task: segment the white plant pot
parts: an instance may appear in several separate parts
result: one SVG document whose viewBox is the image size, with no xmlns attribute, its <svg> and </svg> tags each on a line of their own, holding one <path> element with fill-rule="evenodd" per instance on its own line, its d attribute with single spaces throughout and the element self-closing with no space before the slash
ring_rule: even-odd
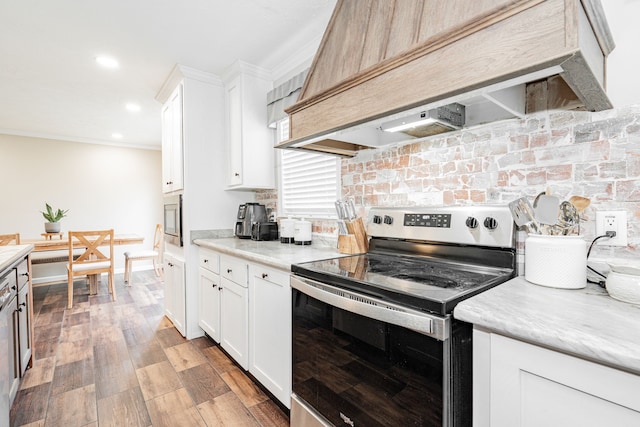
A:
<svg viewBox="0 0 640 427">
<path fill-rule="evenodd" d="M 43 224 L 45 225 L 45 231 L 48 233 L 59 233 L 61 229 L 61 223 L 59 222 L 47 222 Z"/>
</svg>

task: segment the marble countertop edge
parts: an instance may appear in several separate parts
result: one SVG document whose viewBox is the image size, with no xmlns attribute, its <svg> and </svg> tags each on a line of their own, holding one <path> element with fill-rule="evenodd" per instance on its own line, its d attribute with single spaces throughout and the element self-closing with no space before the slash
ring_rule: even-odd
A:
<svg viewBox="0 0 640 427">
<path fill-rule="evenodd" d="M 278 241 L 254 241 L 249 239 L 227 238 L 215 238 L 213 239 L 198 239 L 194 240 L 194 244 L 206 248 L 217 251 L 224 254 L 240 257 L 249 261 L 255 262 L 283 270 L 290 271 L 293 264 L 318 260 L 338 257 L 347 255 L 338 252 L 336 248 L 319 244 L 314 244 L 306 246 L 290 244 L 283 244 Z"/>
<path fill-rule="evenodd" d="M 454 310 L 454 317 L 486 330 L 627 371 L 640 375 L 640 307 L 613 299 L 602 289 L 595 285 L 589 285 L 583 290 L 570 290 L 547 288 L 529 283 L 521 276 L 501 285 L 460 303 Z"/>
</svg>

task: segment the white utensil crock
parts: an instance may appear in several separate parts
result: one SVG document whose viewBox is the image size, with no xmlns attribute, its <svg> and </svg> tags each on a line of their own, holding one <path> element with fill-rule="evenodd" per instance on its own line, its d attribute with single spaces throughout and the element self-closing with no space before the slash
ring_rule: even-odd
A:
<svg viewBox="0 0 640 427">
<path fill-rule="evenodd" d="M 280 239 L 281 243 L 294 243 L 295 230 L 295 226 L 296 220 L 289 218 L 285 219 L 280 219 Z"/>
<path fill-rule="evenodd" d="M 312 226 L 311 222 L 302 219 L 295 222 L 294 235 L 294 243 L 297 245 L 310 245 L 312 240 Z"/>
<path fill-rule="evenodd" d="M 530 282 L 539 285 L 556 288 L 569 289 L 580 289 L 586 287 L 586 242 L 579 236 L 556 236 L 529 234 L 525 242 L 525 279 Z"/>
</svg>

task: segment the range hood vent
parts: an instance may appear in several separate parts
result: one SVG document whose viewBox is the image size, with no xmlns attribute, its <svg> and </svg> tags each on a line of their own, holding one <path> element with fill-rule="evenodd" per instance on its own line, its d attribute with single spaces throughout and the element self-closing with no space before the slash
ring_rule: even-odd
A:
<svg viewBox="0 0 640 427">
<path fill-rule="evenodd" d="M 399 134 L 409 137 L 423 137 L 462 126 L 518 117 L 538 109 L 564 107 L 598 111 L 613 108 L 604 90 L 605 62 L 614 45 L 599 0 L 497 0 L 441 2 L 428 0 L 337 0 L 336 6 L 296 103 L 286 109 L 290 119 L 290 139 L 279 144 L 276 148 L 303 148 L 310 143 L 325 152 L 334 152 L 331 147 L 344 142 L 355 145 L 339 155 L 353 155 L 361 148 L 378 146 L 398 140 Z M 348 137 L 358 134 L 364 125 L 371 125 L 384 135 L 380 125 L 414 113 L 436 119 L 436 123 L 395 133 L 396 139 L 373 133 L 373 140 L 350 141 Z M 462 125 L 441 108 L 455 103 L 465 107 Z M 539 94 L 529 96 L 530 83 L 549 92 L 542 103 Z M 485 108 L 471 110 L 476 98 L 492 103 Z M 551 88 L 563 88 L 555 94 Z M 323 138 L 332 143 L 323 145 Z M 538 84 L 549 79 L 550 84 Z"/>
<path fill-rule="evenodd" d="M 427 111 L 422 111 L 403 118 L 393 120 L 388 122 L 382 123 L 381 130 L 388 132 L 401 132 L 413 137 L 420 138 L 434 135 L 450 131 L 461 129 L 464 124 L 465 118 L 465 109 L 464 105 L 455 103 Z"/>
</svg>

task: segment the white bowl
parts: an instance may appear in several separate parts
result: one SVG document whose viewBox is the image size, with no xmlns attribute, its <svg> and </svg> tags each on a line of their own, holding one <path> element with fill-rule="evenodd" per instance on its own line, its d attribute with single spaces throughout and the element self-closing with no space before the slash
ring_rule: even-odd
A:
<svg viewBox="0 0 640 427">
<path fill-rule="evenodd" d="M 606 280 L 606 289 L 610 296 L 621 301 L 640 305 L 640 275 L 636 274 L 628 274 L 615 271 L 612 266 L 612 269 L 609 273 Z"/>
</svg>

